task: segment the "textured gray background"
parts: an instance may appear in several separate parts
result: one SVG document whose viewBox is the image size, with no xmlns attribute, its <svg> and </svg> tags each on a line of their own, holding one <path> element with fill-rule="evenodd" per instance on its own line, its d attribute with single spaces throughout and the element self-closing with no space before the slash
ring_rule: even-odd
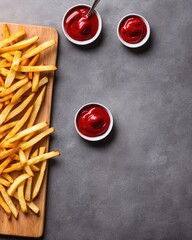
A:
<svg viewBox="0 0 192 240">
<path fill-rule="evenodd" d="M 59 149 L 62 153 L 62 157 L 50 160 L 49 169 L 45 232 L 42 239 L 51 240 L 178 240 L 192 240 L 192 234 L 192 127 L 192 47 L 192 0 L 136 0 L 132 1 L 122 0 L 102 0 L 97 8 L 101 15 L 103 22 L 103 28 L 102 35 L 96 43 L 89 47 L 79 47 L 72 44 L 63 36 L 61 22 L 63 15 L 68 8 L 75 4 L 93 2 L 86 0 L 55 1 L 9 0 L 0 0 L 0 21 L 41 25 L 55 27 L 59 31 L 58 69 L 56 73 L 55 80 L 52 110 L 52 125 L 57 129 L 51 139 L 51 149 Z M 74 115 L 80 106 L 91 101 L 96 101 L 106 105 L 113 113 L 115 125 L 111 136 L 104 141 L 96 144 L 87 142 L 81 139 L 75 131 L 73 123 Z M 152 33 L 149 43 L 143 48 L 139 50 L 130 50 L 123 46 L 119 41 L 116 35 L 116 27 L 121 17 L 130 12 L 136 12 L 147 18 L 151 26 Z M 0 236 L 0 239 L 21 239 L 17 237 Z"/>
</svg>

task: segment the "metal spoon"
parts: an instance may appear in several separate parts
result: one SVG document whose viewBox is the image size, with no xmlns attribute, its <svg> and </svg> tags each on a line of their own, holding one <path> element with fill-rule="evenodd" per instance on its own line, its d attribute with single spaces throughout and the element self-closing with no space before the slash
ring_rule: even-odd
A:
<svg viewBox="0 0 192 240">
<path fill-rule="evenodd" d="M 101 0 L 95 0 L 93 3 L 93 4 L 90 9 L 86 16 L 89 18 L 92 12 L 99 2 Z"/>
</svg>

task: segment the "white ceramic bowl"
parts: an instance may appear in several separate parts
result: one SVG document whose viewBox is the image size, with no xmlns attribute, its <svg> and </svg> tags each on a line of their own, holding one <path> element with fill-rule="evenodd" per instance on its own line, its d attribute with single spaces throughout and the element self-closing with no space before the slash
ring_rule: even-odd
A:
<svg viewBox="0 0 192 240">
<path fill-rule="evenodd" d="M 94 10 L 97 16 L 98 20 L 98 28 L 97 32 L 94 37 L 93 37 L 90 39 L 83 41 L 79 41 L 74 39 L 69 36 L 64 26 L 64 24 L 66 16 L 70 10 L 71 11 L 74 7 L 75 8 L 79 6 L 85 6 L 90 8 L 92 6 L 85 4 L 78 4 L 76 5 L 75 5 L 67 10 L 63 17 L 62 22 L 62 29 L 64 34 L 68 40 L 75 44 L 80 45 L 87 45 L 93 42 L 97 39 L 101 32 L 102 28 L 102 21 L 101 17 L 99 13 L 96 9 Z"/>
<path fill-rule="evenodd" d="M 111 113 L 107 107 L 99 103 L 93 102 L 89 102 L 91 103 L 88 103 L 82 106 L 77 112 L 75 116 L 74 121 L 75 128 L 77 132 L 80 136 L 86 140 L 91 141 L 98 141 L 103 139 L 108 136 L 112 129 L 113 125 L 113 117 Z M 90 105 L 97 105 L 103 107 L 107 112 L 109 116 L 110 120 L 109 126 L 106 132 L 99 136 L 94 137 L 90 137 L 83 134 L 79 131 L 77 124 L 77 119 L 79 114 L 82 110 L 84 108 Z"/>
<path fill-rule="evenodd" d="M 122 18 L 119 22 L 117 28 L 117 35 L 119 39 L 122 43 L 123 44 L 128 47 L 131 48 L 137 48 L 143 46 L 148 40 L 150 36 L 150 26 L 147 20 L 142 16 L 138 14 L 134 13 L 131 13 L 127 15 Z M 146 35 L 143 40 L 137 43 L 129 43 L 123 40 L 121 36 L 120 37 L 119 29 L 122 22 L 125 18 L 131 17 L 132 16 L 136 16 L 141 18 L 145 24 L 147 29 L 147 31 Z"/>
</svg>

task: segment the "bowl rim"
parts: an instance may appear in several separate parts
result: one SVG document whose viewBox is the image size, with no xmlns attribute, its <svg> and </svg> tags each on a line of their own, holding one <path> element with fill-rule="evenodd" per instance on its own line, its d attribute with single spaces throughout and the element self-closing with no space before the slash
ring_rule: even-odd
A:
<svg viewBox="0 0 192 240">
<path fill-rule="evenodd" d="M 64 25 L 64 21 L 66 17 L 66 16 L 70 10 L 71 11 L 74 8 L 80 6 L 85 6 L 90 8 L 91 6 L 87 4 L 77 4 L 75 5 L 74 5 L 67 10 L 63 16 L 62 21 L 62 29 L 64 34 L 69 41 L 77 45 L 86 45 L 91 43 L 97 39 L 101 32 L 102 28 L 102 20 L 100 15 L 98 11 L 95 8 L 94 10 L 97 16 L 98 20 L 98 29 L 95 35 L 90 39 L 83 41 L 79 41 L 74 39 L 70 37 L 65 29 Z"/>
<path fill-rule="evenodd" d="M 113 117 L 111 111 L 104 105 L 100 103 L 96 102 L 90 102 L 88 103 L 87 103 L 81 106 L 77 111 L 74 118 L 74 122 L 75 128 L 77 132 L 80 136 L 86 140 L 91 141 L 98 141 L 103 139 L 108 136 L 111 131 L 113 127 Z M 108 114 L 110 119 L 110 123 L 108 128 L 106 132 L 99 136 L 93 137 L 89 137 L 85 135 L 80 132 L 77 126 L 77 118 L 82 109 L 90 105 L 97 105 L 102 107 L 106 110 Z"/>
<path fill-rule="evenodd" d="M 150 27 L 149 23 L 146 19 L 146 18 L 139 14 L 133 12 L 128 14 L 123 17 L 122 17 L 117 26 L 117 35 L 120 41 L 126 46 L 132 48 L 137 48 L 143 46 L 148 40 L 150 36 Z M 141 18 L 144 22 L 146 24 L 147 32 L 147 33 L 143 40 L 137 43 L 129 43 L 123 40 L 119 33 L 119 31 L 120 25 L 125 18 L 129 17 L 131 16 L 137 16 Z"/>
</svg>

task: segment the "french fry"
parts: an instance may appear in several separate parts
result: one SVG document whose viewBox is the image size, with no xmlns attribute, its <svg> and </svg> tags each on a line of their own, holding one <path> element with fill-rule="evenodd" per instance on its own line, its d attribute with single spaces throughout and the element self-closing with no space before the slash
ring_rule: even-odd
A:
<svg viewBox="0 0 192 240">
<path fill-rule="evenodd" d="M 4 169 L 3 172 L 4 173 L 10 173 L 15 171 L 19 171 L 22 170 L 23 167 L 21 163 L 20 162 L 12 164 L 10 167 Z"/>
<path fill-rule="evenodd" d="M 34 203 L 35 202 L 27 202 L 27 206 L 36 214 L 38 214 L 40 210 L 39 209 Z"/>
<path fill-rule="evenodd" d="M 13 179 L 10 174 L 7 173 L 3 173 L 1 174 L 3 178 L 4 178 L 11 183 L 13 183 L 14 180 Z"/>
<path fill-rule="evenodd" d="M 35 71 L 33 76 L 32 83 L 32 92 L 37 92 L 39 87 L 40 74 L 41 73 L 37 71 L 36 73 Z"/>
<path fill-rule="evenodd" d="M 25 66 L 29 64 L 30 60 L 30 58 L 28 58 L 20 62 L 21 67 L 22 66 Z M 26 53 L 30 52 L 32 50 L 37 47 L 37 44 L 34 44 L 28 48 L 25 52 Z"/>
<path fill-rule="evenodd" d="M 45 122 L 43 122 L 38 124 L 37 124 L 33 126 L 30 128 L 25 129 L 18 133 L 13 136 L 15 137 L 13 137 L 7 141 L 11 142 L 10 143 L 14 142 L 24 137 L 29 134 L 34 133 L 32 132 L 36 132 L 48 126 L 49 125 Z"/>
<path fill-rule="evenodd" d="M 21 50 L 27 47 L 28 47 L 33 44 L 37 41 L 39 37 L 37 36 L 35 36 L 29 39 L 25 40 L 24 40 L 15 44 L 11 46 L 5 47 L 1 49 L 0 48 L 0 53 L 9 52 L 19 50 Z"/>
<path fill-rule="evenodd" d="M 55 45 L 55 41 L 54 40 L 51 40 L 47 41 L 43 43 L 28 53 L 24 54 L 21 59 L 22 60 L 32 57 L 38 54 L 44 50 L 54 45 Z"/>
<path fill-rule="evenodd" d="M 17 219 L 18 215 L 18 212 L 14 204 L 11 199 L 7 193 L 7 192 L 3 186 L 3 185 L 0 184 L 0 191 L 2 195 L 2 196 L 6 203 L 9 207 L 9 208 L 13 214 L 16 219 Z"/>
<path fill-rule="evenodd" d="M 34 104 L 34 107 L 30 117 L 29 120 L 27 127 L 27 128 L 31 127 L 34 123 L 38 114 L 42 103 L 45 95 L 46 85 L 41 91 L 36 100 Z"/>
<path fill-rule="evenodd" d="M 40 72 L 51 71 L 55 71 L 57 69 L 56 66 L 52 65 L 48 65 L 44 66 L 43 65 L 41 66 L 19 66 L 18 69 L 19 72 Z"/>
<path fill-rule="evenodd" d="M 45 159 L 42 163 L 39 175 L 35 184 L 32 195 L 32 199 L 34 199 L 38 194 L 40 190 L 43 180 L 44 177 L 47 164 L 47 162 Z"/>
<path fill-rule="evenodd" d="M 32 189 L 32 182 L 33 178 L 31 177 L 30 177 L 26 180 L 25 195 L 25 200 L 29 202 L 31 201 Z"/>
<path fill-rule="evenodd" d="M 13 95 L 13 93 L 10 93 L 10 94 L 2 98 L 0 98 L 0 104 L 2 102 L 6 102 L 8 100 L 12 99 Z"/>
<path fill-rule="evenodd" d="M 10 186 L 10 182 L 0 176 L 0 184 L 5 185 L 3 186 L 9 187 Z"/>
<path fill-rule="evenodd" d="M 9 62 L 12 63 L 14 58 L 10 53 L 4 53 L 0 55 L 1 57 L 5 59 Z M 2 64 L 2 66 L 6 66 L 4 65 Z"/>
<path fill-rule="evenodd" d="M 29 166 L 33 164 L 35 164 L 45 160 L 48 159 L 55 157 L 60 155 L 60 152 L 56 151 L 52 151 L 50 152 L 42 154 L 44 155 L 38 156 L 34 158 L 29 159 L 28 162 Z"/>
<path fill-rule="evenodd" d="M 7 157 L 12 155 L 13 154 L 18 151 L 18 148 L 14 148 L 16 149 L 3 150 L 5 151 L 0 152 L 0 160 L 1 160 Z"/>
<path fill-rule="evenodd" d="M 23 86 L 19 89 L 17 91 L 14 95 L 11 100 L 11 103 L 17 102 L 23 94 L 31 88 L 31 86 L 32 86 L 30 81 L 28 82 Z"/>
<path fill-rule="evenodd" d="M 29 175 L 24 173 L 25 174 L 22 174 L 16 178 L 9 188 L 8 188 L 7 192 L 9 196 L 13 196 L 14 193 L 20 184 L 28 178 L 30 177 Z"/>
<path fill-rule="evenodd" d="M 6 75 L 7 77 L 10 71 L 4 67 L 1 67 L 0 70 L 0 74 L 1 74 L 6 77 Z M 16 72 L 15 79 L 20 79 L 20 80 L 24 78 L 25 76 L 26 78 L 26 75 L 22 73 L 18 72 Z"/>
<path fill-rule="evenodd" d="M 25 77 L 25 78 L 19 81 L 14 84 L 9 88 L 8 89 L 4 89 L 4 90 L 0 92 L 0 97 L 3 97 L 17 90 L 27 83 L 29 81 L 28 77 Z"/>
<path fill-rule="evenodd" d="M 34 175 L 30 167 L 27 163 L 27 159 L 23 150 L 21 148 L 19 151 L 19 155 L 20 161 L 22 165 L 23 167 L 24 165 L 24 169 L 26 173 L 30 176 L 34 176 Z"/>
<path fill-rule="evenodd" d="M 8 28 L 7 24 L 2 24 L 2 29 L 3 35 L 5 39 L 10 37 L 9 29 Z"/>
<path fill-rule="evenodd" d="M 22 29 L 20 30 L 19 30 L 15 33 L 11 35 L 7 38 L 3 40 L 0 41 L 0 49 L 3 49 L 1 48 L 8 44 L 12 42 L 20 37 L 25 35 L 26 32 Z"/>
<path fill-rule="evenodd" d="M 0 124 L 1 126 L 3 122 L 4 122 L 11 110 L 14 106 L 16 104 L 10 104 L 6 106 L 3 110 L 0 115 Z"/>
<path fill-rule="evenodd" d="M 16 123 L 14 127 L 6 136 L 4 140 L 12 138 L 17 132 L 18 134 L 18 132 L 22 127 L 28 119 L 33 109 L 33 106 L 31 106 L 26 112 L 20 120 L 16 121 L 13 122 L 17 122 Z"/>
<path fill-rule="evenodd" d="M 6 78 L 5 83 L 5 88 L 6 88 L 10 87 L 15 78 L 16 74 L 17 69 L 18 70 L 21 57 L 22 52 L 20 51 L 16 51 L 14 56 L 10 71 L 9 72 Z"/>
<path fill-rule="evenodd" d="M 32 165 L 30 166 L 32 171 L 35 172 L 39 172 L 40 171 L 40 167 L 39 169 L 36 165 Z"/>
<path fill-rule="evenodd" d="M 30 96 L 26 98 L 19 106 L 9 113 L 7 117 L 6 118 L 6 122 L 18 115 L 19 113 L 23 111 L 26 106 L 30 103 L 34 96 L 34 92 L 33 94 L 29 95 Z M 11 106 L 15 104 L 15 103 L 9 105 L 11 105 Z M 1 120 L 0 122 L 1 124 Z"/>
<path fill-rule="evenodd" d="M 39 134 L 38 135 L 31 139 L 27 142 L 20 145 L 20 147 L 24 150 L 25 150 L 30 147 L 31 147 L 41 140 L 42 139 L 47 136 L 53 132 L 54 132 L 54 128 L 52 128 L 54 127 L 50 128 Z"/>
<path fill-rule="evenodd" d="M 1 196 L 0 197 L 0 206 L 4 209 L 6 213 L 10 215 L 11 213 L 11 211 L 8 206 L 5 202 Z"/>
<path fill-rule="evenodd" d="M 18 198 L 21 209 L 24 213 L 27 213 L 27 206 L 24 196 L 24 189 L 25 181 L 23 181 L 19 184 L 18 189 Z"/>
</svg>

